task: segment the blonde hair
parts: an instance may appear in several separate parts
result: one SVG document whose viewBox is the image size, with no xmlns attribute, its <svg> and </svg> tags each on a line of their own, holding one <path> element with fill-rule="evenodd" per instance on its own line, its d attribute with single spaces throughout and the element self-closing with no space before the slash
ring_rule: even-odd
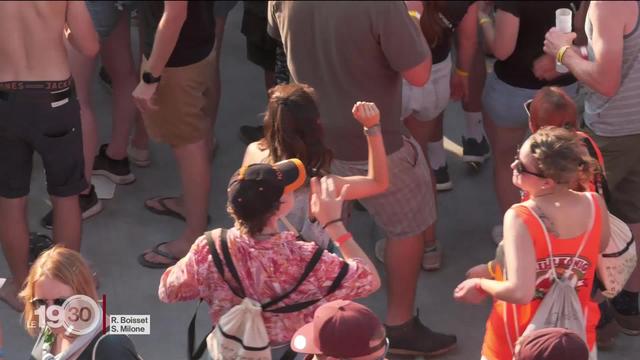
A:
<svg viewBox="0 0 640 360">
<path fill-rule="evenodd" d="M 42 253 L 33 264 L 25 281 L 24 287 L 19 296 L 25 305 L 23 316 L 23 322 L 27 331 L 31 336 L 36 336 L 39 330 L 32 326 L 36 317 L 35 310 L 31 302 L 34 297 L 35 284 L 39 281 L 46 278 L 53 279 L 67 285 L 72 288 L 75 294 L 88 296 L 97 301 L 97 295 L 95 283 L 92 273 L 88 265 L 80 253 L 61 246 L 54 246 L 54 247 Z"/>
<path fill-rule="evenodd" d="M 597 162 L 589 156 L 581 140 L 580 136 L 573 131 L 563 128 L 551 126 L 541 128 L 530 137 L 530 151 L 532 155 L 537 161 L 539 169 L 545 177 L 553 180 L 559 184 L 566 184 L 573 185 L 591 180 L 597 168 Z"/>
</svg>

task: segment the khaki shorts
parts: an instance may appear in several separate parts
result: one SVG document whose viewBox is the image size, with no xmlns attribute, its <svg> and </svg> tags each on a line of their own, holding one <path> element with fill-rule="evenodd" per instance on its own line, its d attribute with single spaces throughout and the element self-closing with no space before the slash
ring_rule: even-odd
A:
<svg viewBox="0 0 640 360">
<path fill-rule="evenodd" d="M 168 67 L 163 70 L 162 77 L 153 99 L 153 103 L 158 106 L 157 110 L 142 114 L 145 126 L 150 136 L 155 140 L 176 147 L 196 143 L 210 135 L 214 109 L 213 83 L 215 64 L 214 50 L 208 57 L 194 64 L 182 67 Z"/>
<path fill-rule="evenodd" d="M 389 240 L 408 238 L 420 234 L 436 221 L 436 209 L 431 180 L 430 171 L 421 148 L 413 139 L 405 138 L 403 147 L 387 157 L 390 185 L 385 193 L 359 200 L 368 211 Z M 343 176 L 367 176 L 367 162 L 360 161 L 356 162 L 333 160 L 331 168 L 332 174 Z"/>
<path fill-rule="evenodd" d="M 594 134 L 591 130 L 587 128 L 589 134 L 597 144 L 602 153 L 604 160 L 606 176 L 611 194 L 611 200 L 609 206 L 610 211 L 624 221 L 631 224 L 640 223 L 640 134 L 624 136 L 610 137 L 601 136 Z"/>
</svg>

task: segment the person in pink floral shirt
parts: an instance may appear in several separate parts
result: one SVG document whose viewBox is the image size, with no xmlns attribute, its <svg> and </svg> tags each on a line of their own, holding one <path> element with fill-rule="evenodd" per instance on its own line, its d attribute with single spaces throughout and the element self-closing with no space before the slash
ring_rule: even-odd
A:
<svg viewBox="0 0 640 360">
<path fill-rule="evenodd" d="M 293 203 L 293 191 L 305 183 L 306 174 L 304 165 L 296 158 L 273 164 L 254 164 L 241 168 L 231 179 L 228 190 L 228 212 L 235 220 L 235 226 L 227 231 L 227 236 L 230 252 L 245 292 L 246 296 L 263 304 L 293 288 L 317 248 L 315 243 L 297 241 L 294 232 L 278 232 L 277 220 L 291 210 Z M 338 299 L 346 300 L 365 297 L 376 291 L 380 286 L 380 279 L 375 266 L 346 230 L 340 218 L 343 197 L 349 185 L 342 187 L 340 194 L 336 194 L 336 185 L 333 179 L 325 177 L 321 179 L 315 178 L 311 181 L 312 195 L 310 208 L 315 217 L 322 223 L 345 259 L 325 251 L 317 265 L 298 289 L 277 306 L 283 306 L 321 298 L 316 304 L 298 312 L 283 314 L 263 312 L 265 325 L 270 338 L 272 347 L 288 343 L 296 330 L 313 319 L 314 312 L 321 304 Z M 217 323 L 221 316 L 242 300 L 233 293 L 225 281 L 236 284 L 227 270 L 223 279 L 213 263 L 206 237 L 202 235 L 193 245 L 187 255 L 176 264 L 166 270 L 161 279 L 158 293 L 161 301 L 169 303 L 194 300 L 201 298 L 209 304 L 209 313 L 213 324 Z M 349 265 L 347 274 L 335 292 L 327 295 L 327 291 L 345 262 Z M 219 252 L 223 253 L 219 241 L 221 229 L 215 229 L 211 233 Z"/>
</svg>

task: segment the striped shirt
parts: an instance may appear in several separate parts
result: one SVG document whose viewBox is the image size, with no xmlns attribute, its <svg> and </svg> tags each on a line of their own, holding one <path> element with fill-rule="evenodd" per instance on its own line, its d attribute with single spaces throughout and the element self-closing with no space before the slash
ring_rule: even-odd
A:
<svg viewBox="0 0 640 360">
<path fill-rule="evenodd" d="M 586 98 L 584 118 L 587 125 L 597 134 L 603 136 L 620 136 L 640 134 L 640 15 L 639 15 L 634 28 L 630 33 L 624 36 L 622 61 L 621 82 L 618 92 L 613 97 L 606 97 L 589 88 Z M 585 28 L 589 41 L 589 52 L 593 61 L 593 52 L 591 47 L 593 31 L 593 26 L 588 16 Z M 636 1 L 638 8 L 640 13 L 640 1 Z"/>
</svg>

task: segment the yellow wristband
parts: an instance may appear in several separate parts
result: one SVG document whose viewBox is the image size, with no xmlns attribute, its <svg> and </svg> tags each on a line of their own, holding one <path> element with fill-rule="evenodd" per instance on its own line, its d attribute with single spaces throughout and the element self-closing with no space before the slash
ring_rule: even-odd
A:
<svg viewBox="0 0 640 360">
<path fill-rule="evenodd" d="M 421 16 L 419 12 L 415 10 L 411 10 L 407 12 L 412 17 L 418 20 L 420 20 Z"/>
<path fill-rule="evenodd" d="M 461 75 L 459 76 L 467 77 L 469 76 L 469 72 L 462 70 L 456 67 L 455 70 L 456 74 Z"/>
<path fill-rule="evenodd" d="M 564 45 L 566 46 L 561 47 L 556 54 L 556 61 L 558 64 L 562 64 L 563 57 L 568 49 L 572 46 L 569 45 Z"/>
<path fill-rule="evenodd" d="M 479 20 L 479 25 L 483 25 L 485 23 L 492 22 L 492 21 L 489 17 L 485 17 Z"/>
<path fill-rule="evenodd" d="M 488 271 L 493 278 L 495 278 L 495 270 L 494 272 L 493 267 L 494 263 L 493 260 L 491 262 L 490 260 L 487 264 Z"/>
</svg>

